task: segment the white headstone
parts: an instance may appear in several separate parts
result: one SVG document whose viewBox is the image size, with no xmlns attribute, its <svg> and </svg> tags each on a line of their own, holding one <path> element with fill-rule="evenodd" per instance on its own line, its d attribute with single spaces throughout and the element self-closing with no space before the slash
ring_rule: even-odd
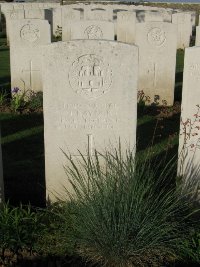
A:
<svg viewBox="0 0 200 267">
<path fill-rule="evenodd" d="M 194 179 L 192 178 L 200 179 L 200 171 L 199 173 L 200 165 L 200 47 L 192 47 L 185 50 L 184 70 L 183 81 L 182 103 L 181 118 L 180 128 L 179 145 L 179 163 L 178 174 L 183 176 L 186 179 Z"/>
<path fill-rule="evenodd" d="M 1 124 L 0 127 L 0 204 L 4 202 L 4 187 L 3 172 L 3 167 L 2 156 L 1 141 Z"/>
<path fill-rule="evenodd" d="M 26 9 L 25 12 L 25 18 L 28 19 L 45 19 L 45 10 L 43 9 L 39 9 L 39 8 L 37 9 Z"/>
<path fill-rule="evenodd" d="M 161 10 L 161 13 L 163 18 L 163 22 L 167 22 L 171 23 L 172 21 L 172 11 L 165 9 L 166 10 Z"/>
<path fill-rule="evenodd" d="M 11 22 L 10 34 L 10 51 L 11 73 L 11 84 L 12 88 L 17 87 L 23 91 L 25 90 L 42 91 L 41 63 L 41 57 L 42 53 L 41 46 L 45 44 L 49 44 L 51 42 L 50 31 L 50 26 L 48 21 L 36 19 L 28 20 L 16 20 Z"/>
<path fill-rule="evenodd" d="M 177 29 L 175 25 L 169 23 L 153 22 L 147 23 L 136 23 L 136 44 L 139 48 L 139 79 L 138 90 L 144 92 L 145 96 L 150 97 L 150 103 L 156 103 L 160 105 L 173 105 L 174 96 L 175 76 L 176 56 L 177 34 Z"/>
<path fill-rule="evenodd" d="M 85 8 L 84 11 L 84 19 L 87 20 L 99 20 L 103 21 L 104 20 L 109 21 L 113 21 L 113 9 L 108 8 L 104 7 L 106 8 Z"/>
<path fill-rule="evenodd" d="M 14 10 L 23 10 L 24 8 L 24 3 L 14 3 L 13 2 Z"/>
<path fill-rule="evenodd" d="M 200 26 L 197 26 L 196 29 L 196 39 L 195 44 L 196 46 L 200 46 Z"/>
<path fill-rule="evenodd" d="M 80 39 L 91 39 L 110 40 L 114 40 L 114 26 L 113 22 L 103 21 L 94 21 L 90 20 L 86 21 L 80 20 L 75 22 L 75 21 L 71 23 L 70 28 L 71 36 L 71 40 Z"/>
<path fill-rule="evenodd" d="M 79 40 L 77 41 L 63 42 L 53 44 L 45 47 L 44 61 L 43 65 L 44 97 L 44 117 L 45 139 L 45 154 L 46 176 L 47 198 L 51 200 L 55 200 L 54 194 L 58 194 L 65 197 L 64 186 L 70 191 L 70 186 L 63 167 L 66 163 L 66 158 L 63 153 L 63 151 L 75 158 L 79 155 L 78 149 L 84 155 L 90 154 L 92 156 L 95 149 L 101 153 L 111 146 L 119 145 L 119 137 L 121 143 L 122 151 L 129 148 L 134 150 L 136 141 L 137 98 L 138 56 L 138 49 L 136 46 L 109 41 L 85 40 Z"/>
<path fill-rule="evenodd" d="M 59 8 L 53 8 L 52 13 L 53 11 L 53 33 L 55 36 L 59 36 L 58 35 L 59 28 L 62 28 L 62 11 L 61 7 L 57 7 Z"/>
<path fill-rule="evenodd" d="M 163 17 L 161 13 L 157 11 L 146 11 L 145 14 L 145 22 L 163 22 Z"/>
<path fill-rule="evenodd" d="M 65 41 L 71 40 L 71 23 L 75 21 L 77 21 L 81 19 L 81 12 L 78 10 L 76 10 L 64 8 L 62 10 L 62 40 Z"/>
<path fill-rule="evenodd" d="M 136 18 L 136 13 L 134 12 L 127 11 L 117 12 L 117 41 L 133 44 L 135 43 L 135 36 Z"/>
<path fill-rule="evenodd" d="M 197 16 L 196 11 L 192 11 L 188 13 L 192 14 L 191 15 L 191 24 L 193 29 L 195 29 L 196 25 L 196 14 Z"/>
<path fill-rule="evenodd" d="M 186 13 L 174 13 L 176 14 L 172 14 L 172 23 L 177 25 L 177 33 L 178 37 L 177 44 L 177 48 L 183 49 L 189 47 L 190 43 L 190 37 L 192 34 L 191 16 L 190 14 Z"/>
<path fill-rule="evenodd" d="M 53 36 L 53 13 L 52 9 L 42 9 L 36 8 L 38 9 L 26 9 L 24 10 L 25 14 L 25 19 L 37 19 L 46 20 L 50 23 L 51 27 L 51 32 Z"/>
<path fill-rule="evenodd" d="M 24 10 L 18 9 L 20 10 L 15 10 L 9 11 L 5 14 L 6 22 L 6 30 L 7 42 L 9 45 L 10 35 L 10 24 L 12 20 L 24 19 L 25 17 Z"/>
</svg>

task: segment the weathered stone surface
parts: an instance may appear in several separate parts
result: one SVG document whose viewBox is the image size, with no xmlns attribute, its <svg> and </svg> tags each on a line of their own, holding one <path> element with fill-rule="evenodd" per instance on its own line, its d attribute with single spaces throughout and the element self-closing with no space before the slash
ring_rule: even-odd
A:
<svg viewBox="0 0 200 267">
<path fill-rule="evenodd" d="M 4 187 L 3 172 L 3 167 L 2 156 L 1 141 L 1 124 L 0 127 L 0 204 L 4 202 Z"/>
<path fill-rule="evenodd" d="M 200 92 L 199 88 L 200 84 L 200 47 L 192 47 L 185 50 L 184 72 L 183 79 L 182 106 L 180 127 L 179 146 L 179 165 L 178 174 L 183 175 L 184 179 L 190 179 L 191 181 L 194 179 L 200 179 L 200 115 Z"/>
<path fill-rule="evenodd" d="M 113 22 L 103 21 L 95 21 L 91 20 L 85 21 L 82 20 L 81 22 L 80 20 L 75 22 L 75 21 L 71 23 L 70 28 L 71 36 L 71 40 L 78 39 L 93 39 L 110 40 L 114 40 L 114 26 Z"/>
<path fill-rule="evenodd" d="M 134 150 L 136 139 L 137 97 L 138 55 L 138 48 L 131 45 L 109 41 L 85 40 L 56 43 L 45 47 L 43 67 L 44 97 L 44 112 L 45 144 L 46 178 L 47 198 L 54 202 L 57 193 L 61 197 L 66 197 L 63 185 L 70 191 L 70 186 L 63 167 L 67 162 L 65 157 L 63 151 L 75 158 L 79 158 L 79 154 L 78 149 L 84 155 L 93 155 L 95 149 L 101 152 L 119 144 L 119 137 L 121 143 L 122 151 L 129 148 Z"/>
<path fill-rule="evenodd" d="M 162 105 L 172 105 L 174 97 L 175 76 L 176 56 L 177 34 L 177 29 L 175 25 L 169 23 L 153 22 L 147 23 L 136 23 L 136 44 L 139 48 L 139 81 L 138 88 L 140 92 L 143 91 L 146 96 L 151 98 L 149 103 L 156 103 Z"/>
<path fill-rule="evenodd" d="M 133 44 L 135 43 L 135 36 L 136 18 L 136 13 L 134 12 L 127 11 L 117 12 L 117 41 Z"/>
<path fill-rule="evenodd" d="M 190 43 L 190 37 L 192 33 L 191 16 L 191 14 L 181 12 L 179 13 L 172 14 L 172 23 L 177 25 L 177 35 L 178 33 L 177 47 L 179 50 L 179 48 L 183 49 L 189 47 Z"/>
<path fill-rule="evenodd" d="M 23 19 L 25 20 L 16 20 L 11 22 L 10 26 L 10 51 L 11 73 L 11 84 L 12 88 L 17 87 L 24 91 L 25 90 L 42 91 L 41 65 L 41 46 L 45 44 L 49 44 L 51 42 L 50 31 L 50 26 L 48 21 L 36 19 L 29 20 Z"/>
</svg>

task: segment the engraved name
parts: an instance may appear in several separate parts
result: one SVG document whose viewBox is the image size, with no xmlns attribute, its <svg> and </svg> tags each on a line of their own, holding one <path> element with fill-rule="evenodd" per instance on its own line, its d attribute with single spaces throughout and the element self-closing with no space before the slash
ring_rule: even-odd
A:
<svg viewBox="0 0 200 267">
<path fill-rule="evenodd" d="M 113 129 L 118 121 L 117 116 L 117 105 L 113 103 L 103 104 L 70 104 L 62 103 L 64 104 L 58 103 L 60 104 L 55 106 L 59 107 L 59 109 L 55 107 L 50 107 L 55 110 L 56 117 L 59 119 L 54 122 L 56 124 L 54 125 L 58 130 L 71 129 Z"/>
</svg>

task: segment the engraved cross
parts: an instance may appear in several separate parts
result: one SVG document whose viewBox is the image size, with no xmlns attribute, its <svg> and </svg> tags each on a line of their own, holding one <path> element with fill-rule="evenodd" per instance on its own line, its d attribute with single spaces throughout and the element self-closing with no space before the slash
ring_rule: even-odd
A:
<svg viewBox="0 0 200 267">
<path fill-rule="evenodd" d="M 87 136 L 88 140 L 88 146 L 87 151 L 88 149 L 88 155 L 91 156 L 93 155 L 93 135 L 92 134 L 88 134 Z"/>
<path fill-rule="evenodd" d="M 92 134 L 87 134 L 87 142 L 86 153 L 82 154 L 84 156 L 92 156 L 94 155 L 94 151 L 93 140 L 94 139 Z M 79 154 L 73 154 L 75 155 L 71 155 L 76 157 L 78 156 L 82 156 Z M 81 153 L 83 152 L 81 151 L 80 151 Z"/>
<path fill-rule="evenodd" d="M 157 82 L 157 63 L 154 63 L 153 66 L 153 67 L 154 78 L 153 83 L 155 89 Z"/>
<path fill-rule="evenodd" d="M 22 75 L 26 77 L 26 73 L 28 73 L 28 80 L 27 78 L 28 82 L 27 80 L 28 86 L 26 83 L 26 78 L 22 79 L 25 84 L 25 88 L 28 89 L 32 90 L 34 89 L 33 84 L 34 86 L 34 73 L 36 72 L 40 72 L 40 70 L 34 70 L 33 67 L 32 59 L 29 63 L 29 68 L 26 70 L 22 70 Z"/>
</svg>

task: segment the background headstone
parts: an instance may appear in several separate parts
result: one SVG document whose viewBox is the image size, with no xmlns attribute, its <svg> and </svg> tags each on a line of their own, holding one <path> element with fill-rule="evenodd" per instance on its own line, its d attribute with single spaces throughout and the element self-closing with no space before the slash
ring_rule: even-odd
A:
<svg viewBox="0 0 200 267">
<path fill-rule="evenodd" d="M 200 26 L 197 26 L 196 29 L 196 39 L 195 44 L 196 46 L 200 46 Z"/>
<path fill-rule="evenodd" d="M 191 14 L 181 12 L 179 13 L 172 14 L 172 23 L 177 25 L 177 33 L 178 37 L 177 44 L 177 48 L 183 49 L 189 47 L 190 45 L 190 38 L 192 34 L 191 16 Z"/>
<path fill-rule="evenodd" d="M 136 13 L 134 12 L 127 11 L 117 12 L 117 41 L 133 44 L 135 43 L 135 36 L 136 18 Z"/>
<path fill-rule="evenodd" d="M 106 8 L 92 8 L 88 7 L 90 8 L 85 8 L 84 11 L 84 19 L 87 20 L 99 20 L 103 21 L 104 20 L 109 21 L 113 21 L 113 9 L 108 8 L 104 7 Z"/>
<path fill-rule="evenodd" d="M 77 21 L 81 19 L 81 12 L 78 10 L 63 8 L 62 11 L 62 40 L 65 41 L 71 40 L 71 23 L 75 21 Z"/>
<path fill-rule="evenodd" d="M 53 11 L 53 23 L 52 28 L 53 28 L 52 30 L 54 35 L 57 36 L 59 35 L 59 29 L 63 28 L 62 27 L 62 11 L 61 7 L 56 7 L 58 8 L 53 8 L 52 13 Z"/>
<path fill-rule="evenodd" d="M 47 20 L 49 23 L 51 27 L 51 33 L 53 37 L 53 13 L 52 9 L 42 9 L 36 8 L 38 9 L 28 9 L 24 10 L 25 12 L 25 17 L 23 18 L 28 19 L 36 19 Z"/>
<path fill-rule="evenodd" d="M 22 9 L 18 9 L 20 10 L 16 10 L 8 11 L 5 16 L 6 20 L 6 29 L 7 43 L 9 46 L 10 34 L 10 25 L 11 21 L 20 19 L 24 19 L 25 17 L 24 10 Z"/>
<path fill-rule="evenodd" d="M 137 98 L 138 56 L 138 48 L 132 45 L 108 41 L 86 40 L 77 40 L 79 41 L 62 42 L 50 45 L 45 48 L 43 67 L 44 97 L 44 117 L 45 139 L 45 154 L 46 176 L 47 198 L 51 200 L 55 200 L 54 193 L 66 197 L 63 185 L 70 191 L 70 186 L 63 167 L 67 162 L 62 150 L 73 157 L 77 158 L 79 154 L 78 149 L 84 155 L 90 154 L 92 156 L 95 148 L 101 153 L 110 147 L 119 145 L 119 137 L 121 143 L 122 151 L 129 148 L 134 150 L 136 141 Z"/>
<path fill-rule="evenodd" d="M 48 21 L 44 20 L 35 19 L 29 20 L 23 19 L 25 20 L 16 20 L 11 22 L 10 35 L 10 51 L 11 73 L 11 84 L 12 88 L 18 87 L 23 91 L 25 90 L 42 91 L 41 63 L 42 50 L 41 46 L 45 44 L 49 44 L 51 42 L 50 27 Z"/>
<path fill-rule="evenodd" d="M 163 17 L 161 13 L 157 11 L 146 11 L 145 14 L 146 12 L 145 17 L 145 22 L 163 22 Z"/>
<path fill-rule="evenodd" d="M 184 70 L 183 81 L 182 103 L 181 112 L 180 133 L 179 140 L 179 163 L 178 174 L 183 176 L 186 179 L 200 179 L 200 141 L 200 77 L 200 47 L 192 47 L 185 50 Z"/>
<path fill-rule="evenodd" d="M 177 34 L 177 29 L 175 25 L 169 23 L 155 22 L 151 22 L 147 23 L 136 23 L 136 44 L 139 48 L 139 78 L 138 89 L 140 92 L 144 92 L 145 96 L 150 97 L 150 103 L 154 103 L 168 105 L 173 105 L 174 96 L 175 76 L 176 56 Z"/>
<path fill-rule="evenodd" d="M 71 22 L 70 28 L 71 34 L 71 40 L 78 39 L 91 39 L 110 40 L 114 40 L 114 26 L 113 22 L 103 21 L 96 21 L 90 20 L 86 21 L 80 20 L 75 22 Z"/>
</svg>

